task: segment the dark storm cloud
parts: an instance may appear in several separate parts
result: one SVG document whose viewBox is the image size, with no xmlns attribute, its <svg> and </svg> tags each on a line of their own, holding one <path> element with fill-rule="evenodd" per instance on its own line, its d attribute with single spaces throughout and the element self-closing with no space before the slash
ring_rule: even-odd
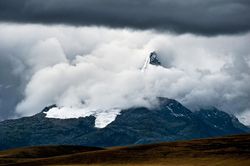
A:
<svg viewBox="0 0 250 166">
<path fill-rule="evenodd" d="M 45 0 L 0 0 L 0 20 L 4 22 L 16 22 L 33 23 L 56 24 L 87 25 L 102 25 L 112 27 L 128 27 L 142 29 L 150 29 L 165 30 L 180 33 L 186 33 L 186 32 L 206 35 L 227 34 L 242 33 L 250 30 L 250 0 L 211 0 L 207 1 L 199 0 L 190 0 L 186 1 L 182 0 L 177 0 L 173 1 L 169 0 L 135 0 L 131 1 L 127 0 Z"/>
<path fill-rule="evenodd" d="M 0 55 L 0 121 L 8 118 L 13 116 L 15 109 L 15 105 L 19 102 L 22 97 L 20 91 L 21 82 L 19 77 L 13 73 L 13 69 L 14 65 L 11 61 L 10 58 L 2 55 Z"/>
</svg>

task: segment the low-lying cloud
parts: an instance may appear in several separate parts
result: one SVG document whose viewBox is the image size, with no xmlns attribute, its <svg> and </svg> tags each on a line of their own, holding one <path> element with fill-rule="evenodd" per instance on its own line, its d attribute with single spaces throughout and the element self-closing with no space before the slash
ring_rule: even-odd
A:
<svg viewBox="0 0 250 166">
<path fill-rule="evenodd" d="M 176 99 L 193 110 L 207 106 L 215 106 L 227 112 L 240 115 L 250 109 L 250 88 L 247 84 L 250 80 L 250 49 L 248 45 L 250 41 L 250 34 L 235 36 L 202 37 L 189 34 L 183 35 L 175 35 L 167 33 L 157 33 L 150 31 L 136 31 L 129 29 L 111 29 L 99 27 L 85 27 L 79 28 L 60 26 L 22 25 L 0 24 L 1 43 L 0 50 L 2 58 L 7 59 L 11 58 L 14 65 L 10 66 L 13 71 L 13 78 L 22 78 L 22 85 L 18 88 L 23 91 L 23 98 L 16 107 L 16 113 L 22 116 L 27 115 L 32 115 L 39 112 L 46 106 L 53 104 L 64 107 L 86 110 L 96 110 L 96 114 L 104 114 L 103 110 L 122 109 L 138 106 L 151 107 L 155 97 L 161 96 Z M 140 70 L 150 52 L 156 50 L 164 67 L 152 66 L 144 72 Z"/>
</svg>

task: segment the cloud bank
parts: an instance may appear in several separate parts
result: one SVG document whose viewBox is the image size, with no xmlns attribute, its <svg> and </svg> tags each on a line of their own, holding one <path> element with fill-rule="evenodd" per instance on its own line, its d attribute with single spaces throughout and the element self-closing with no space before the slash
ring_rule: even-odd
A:
<svg viewBox="0 0 250 166">
<path fill-rule="evenodd" d="M 128 27 L 140 29 L 153 29 L 169 31 L 180 33 L 187 33 L 187 32 L 205 35 L 230 34 L 241 33 L 250 31 L 250 4 L 249 0 L 209 0 L 211 1 L 193 0 L 184 1 L 182 0 L 135 0 L 131 1 L 125 0 L 45 0 L 24 0 L 20 1 L 12 0 L 0 0 L 0 21 L 5 22 L 33 23 L 54 24 L 66 24 L 78 26 L 79 25 L 89 26 L 90 25 L 105 26 L 117 28 L 121 28 Z"/>
<path fill-rule="evenodd" d="M 9 77 L 10 82 L 14 80 L 20 80 L 20 84 L 16 85 L 18 96 L 22 96 L 22 100 L 17 100 L 16 115 L 26 116 L 40 112 L 47 105 L 56 104 L 60 107 L 76 110 L 73 114 L 82 110 L 81 115 L 93 114 L 100 115 L 100 119 L 108 114 L 110 110 L 123 109 L 135 106 L 142 106 L 151 107 L 154 103 L 154 99 L 158 96 L 176 99 L 193 110 L 207 106 L 214 106 L 236 115 L 246 115 L 250 107 L 250 88 L 247 84 L 250 80 L 250 49 L 248 45 L 250 41 L 250 34 L 235 36 L 229 36 L 205 37 L 188 34 L 182 35 L 175 35 L 167 33 L 158 33 L 151 31 L 136 31 L 129 29 L 112 29 L 100 27 L 83 27 L 79 28 L 59 26 L 26 25 L 0 24 L 1 43 L 0 48 L 1 58 L 10 61 L 12 65 L 8 65 L 1 69 L 1 77 Z M 164 67 L 152 66 L 144 72 L 140 70 L 148 56 L 150 52 L 156 50 Z M 8 83 L 2 83 L 2 87 Z M 112 112 L 117 114 L 117 110 Z"/>
</svg>

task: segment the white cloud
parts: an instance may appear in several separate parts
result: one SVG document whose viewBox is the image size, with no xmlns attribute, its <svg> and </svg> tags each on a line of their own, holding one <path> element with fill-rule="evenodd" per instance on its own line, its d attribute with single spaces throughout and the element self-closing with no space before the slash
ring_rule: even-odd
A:
<svg viewBox="0 0 250 166">
<path fill-rule="evenodd" d="M 248 126 L 250 126 L 250 110 L 247 110 L 239 114 L 236 114 L 236 115 L 240 122 Z"/>
<path fill-rule="evenodd" d="M 1 52 L 11 54 L 13 59 L 19 60 L 18 71 L 23 73 L 26 77 L 24 98 L 17 107 L 17 112 L 22 115 L 31 115 L 41 111 L 46 105 L 55 104 L 61 107 L 80 109 L 87 115 L 83 110 L 100 110 L 96 114 L 104 115 L 103 110 L 122 109 L 134 106 L 151 106 L 155 96 L 161 96 L 177 99 L 190 108 L 195 109 L 199 107 L 213 105 L 231 113 L 240 112 L 250 107 L 249 100 L 250 88 L 246 85 L 250 80 L 249 65 L 250 49 L 248 45 L 250 41 L 250 34 L 235 36 L 204 37 L 187 34 L 178 36 L 165 33 L 157 33 L 149 31 L 135 31 L 128 29 L 111 29 L 99 27 L 83 27 L 79 28 L 62 26 L 17 25 L 0 24 L 0 35 L 3 35 L 3 44 L 0 48 Z M 165 68 L 153 66 L 144 73 L 139 70 L 143 65 L 150 52 L 155 50 L 157 51 Z M 20 38 L 17 34 L 21 34 Z"/>
<path fill-rule="evenodd" d="M 40 41 L 37 42 L 29 51 L 29 52 L 25 58 L 28 61 L 26 61 L 34 71 L 37 71 L 44 68 L 48 66 L 52 66 L 57 64 L 61 62 L 67 62 L 66 55 L 65 57 L 64 52 L 59 42 L 56 38 L 48 38 L 48 39 Z"/>
</svg>

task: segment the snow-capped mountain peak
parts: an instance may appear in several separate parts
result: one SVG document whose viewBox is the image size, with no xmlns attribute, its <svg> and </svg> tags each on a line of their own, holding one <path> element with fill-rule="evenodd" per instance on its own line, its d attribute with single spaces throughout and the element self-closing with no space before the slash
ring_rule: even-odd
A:
<svg viewBox="0 0 250 166">
<path fill-rule="evenodd" d="M 151 52 L 149 58 L 149 64 L 154 65 L 161 65 L 160 60 L 159 62 L 158 54 L 154 51 L 155 52 Z"/>
<path fill-rule="evenodd" d="M 145 71 L 148 67 L 148 65 L 153 65 L 157 66 L 161 65 L 161 62 L 159 61 L 158 54 L 154 51 L 152 52 L 151 52 L 149 56 L 147 58 L 142 68 L 142 71 Z"/>
</svg>

